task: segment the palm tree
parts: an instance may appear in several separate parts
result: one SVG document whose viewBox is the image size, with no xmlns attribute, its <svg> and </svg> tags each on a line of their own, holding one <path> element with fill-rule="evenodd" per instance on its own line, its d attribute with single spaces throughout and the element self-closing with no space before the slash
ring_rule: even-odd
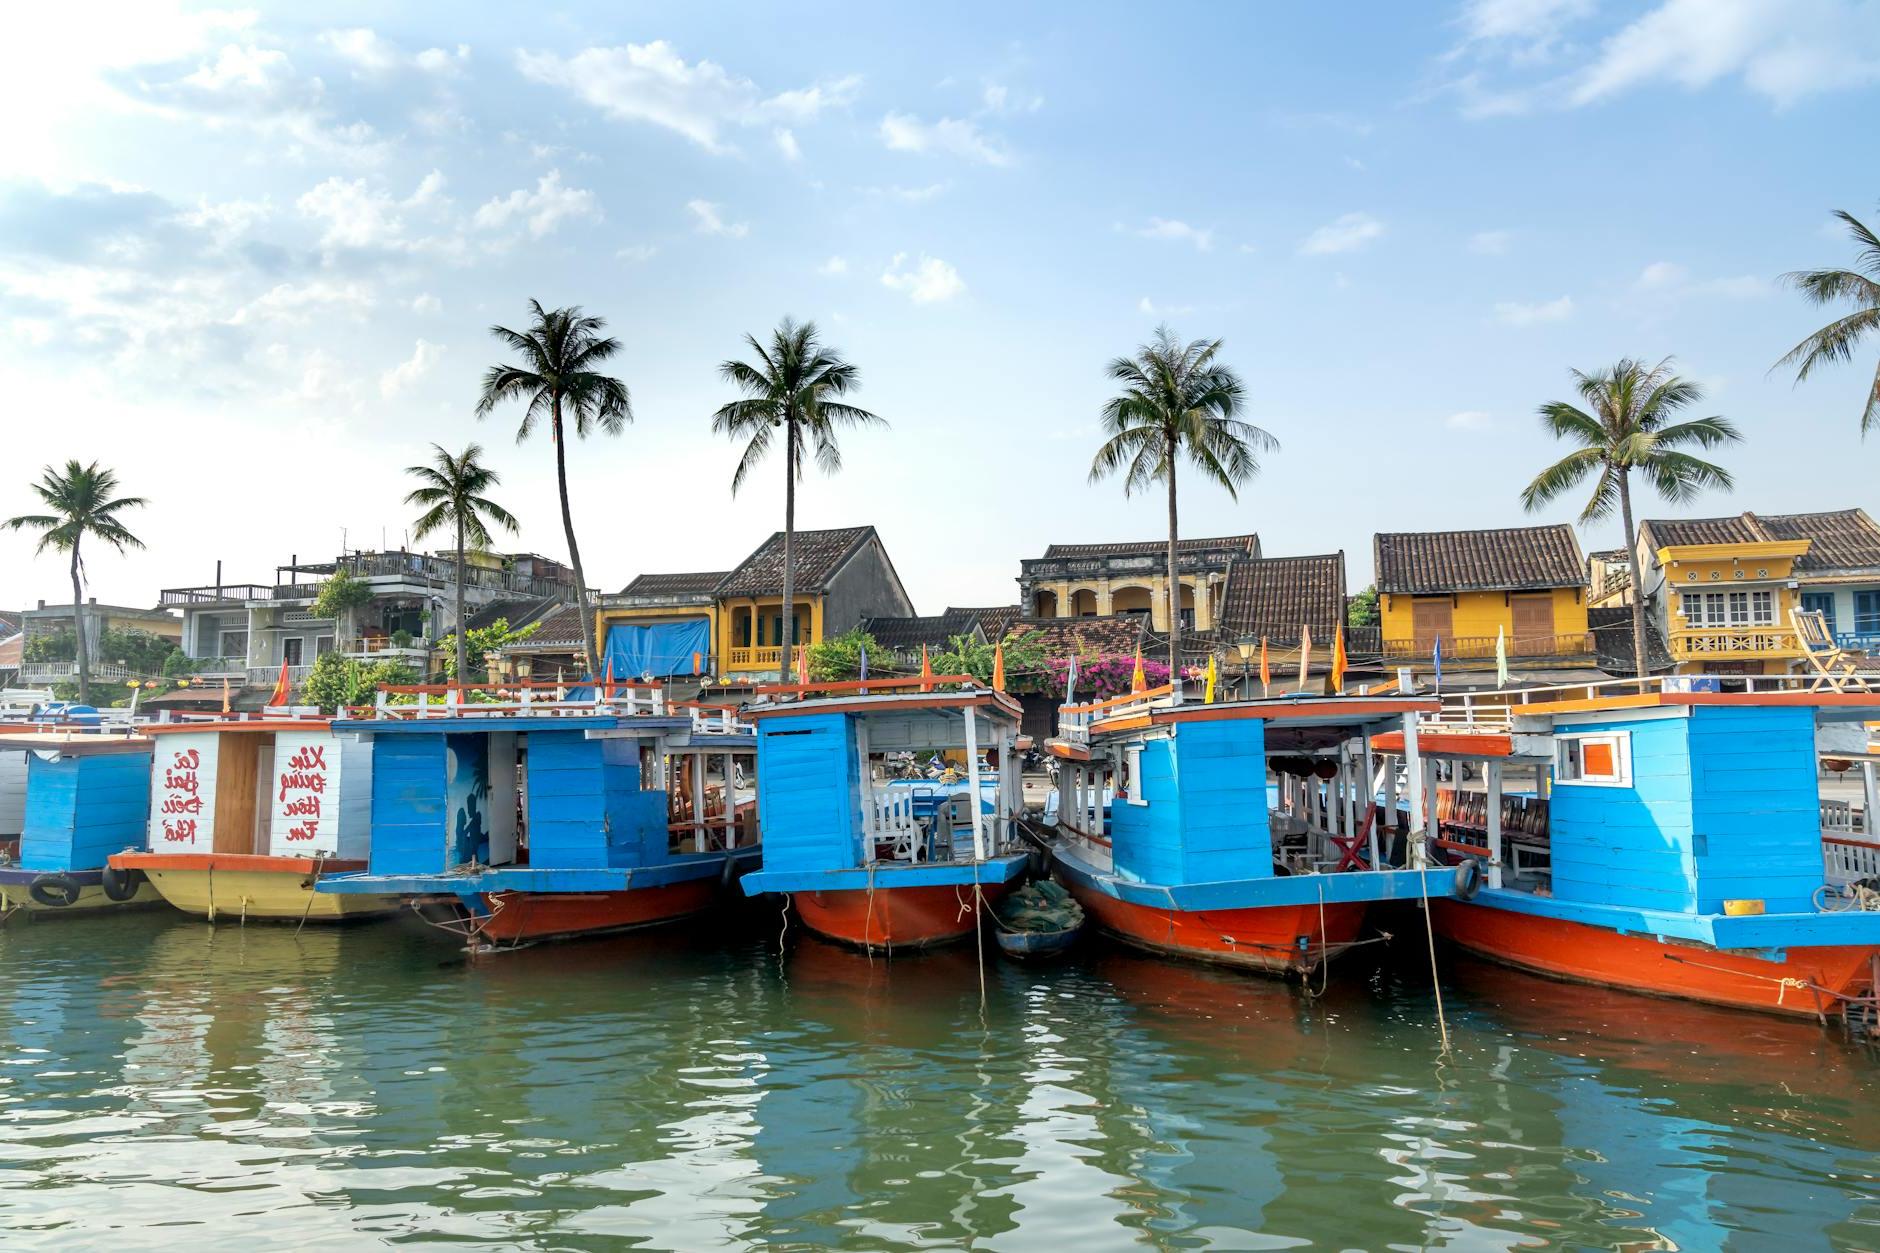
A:
<svg viewBox="0 0 1880 1253">
<path fill-rule="evenodd" d="M 456 457 L 435 443 L 432 464 L 407 467 L 406 473 L 423 484 L 406 495 L 406 504 L 428 508 L 415 524 L 413 534 L 420 539 L 446 528 L 454 529 L 456 558 L 455 591 L 455 679 L 460 685 L 465 681 L 467 625 L 465 607 L 466 553 L 468 546 L 484 551 L 492 544 L 489 523 L 513 533 L 519 529 L 514 516 L 483 494 L 501 481 L 497 472 L 481 463 L 483 449 L 472 442 Z"/>
<path fill-rule="evenodd" d="M 1647 663 L 1641 577 L 1629 477 L 1637 469 L 1667 502 L 1683 505 L 1707 488 L 1730 489 L 1734 480 L 1725 469 L 1680 450 L 1694 445 L 1707 449 L 1742 438 L 1732 423 L 1720 416 L 1670 421 L 1703 398 L 1700 384 L 1671 374 L 1671 357 L 1653 366 L 1627 358 L 1596 374 L 1571 371 L 1586 410 L 1567 402 L 1548 402 L 1537 411 L 1550 434 L 1581 446 L 1538 474 L 1521 495 L 1525 509 L 1535 511 L 1597 472 L 1593 494 L 1579 517 L 1583 525 L 1609 516 L 1616 505 L 1621 512 L 1632 588 L 1632 628 L 1638 678 L 1646 677 Z"/>
<path fill-rule="evenodd" d="M 719 368 L 720 376 L 743 392 L 742 398 L 725 403 L 712 415 L 713 432 L 747 441 L 732 481 L 733 495 L 770 449 L 774 431 L 783 431 L 786 477 L 780 678 L 787 678 L 795 647 L 794 596 L 794 535 L 796 486 L 801 477 L 805 445 L 812 447 L 817 465 L 829 475 L 842 467 L 837 435 L 839 427 L 888 426 L 884 418 L 839 399 L 860 389 L 859 369 L 820 341 L 814 322 L 798 323 L 786 316 L 773 333 L 768 348 L 751 335 L 744 336 L 754 361 L 726 360 Z"/>
<path fill-rule="evenodd" d="M 620 341 L 602 335 L 604 319 L 583 314 L 579 307 L 545 310 L 538 301 L 530 300 L 532 323 L 523 333 L 500 326 L 491 327 L 492 334 L 521 356 L 522 364 L 490 366 L 484 378 L 475 413 L 480 420 L 504 400 L 526 399 L 527 403 L 517 434 L 518 444 L 526 439 L 545 415 L 554 447 L 562 521 L 576 583 L 586 661 L 590 674 L 598 679 L 600 668 L 586 579 L 572 523 L 565 460 L 565 422 L 572 424 L 576 436 L 584 438 L 597 426 L 607 435 L 618 435 L 633 418 L 626 384 L 593 368 L 620 352 Z"/>
<path fill-rule="evenodd" d="M 93 462 L 87 466 L 70 459 L 62 472 L 47 465 L 33 489 L 51 513 L 14 516 L 0 525 L 10 530 L 35 529 L 43 532 L 35 553 L 51 550 L 69 552 L 80 703 L 89 703 L 90 670 L 84 620 L 82 540 L 89 533 L 122 553 L 128 548 L 142 549 L 145 545 L 117 518 L 120 511 L 145 506 L 145 498 L 115 496 L 118 485 L 116 473 Z"/>
<path fill-rule="evenodd" d="M 1179 585 L 1177 463 L 1184 455 L 1204 479 L 1220 485 L 1237 501 L 1239 488 L 1259 473 L 1259 454 L 1278 451 L 1278 442 L 1268 431 L 1238 419 L 1244 403 L 1244 388 L 1236 372 L 1218 361 L 1222 340 L 1199 340 L 1183 344 L 1166 325 L 1159 327 L 1152 342 L 1139 347 L 1134 357 L 1116 357 L 1107 367 L 1108 378 L 1123 385 L 1123 391 L 1105 403 L 1101 416 L 1107 440 L 1095 455 L 1088 479 L 1093 482 L 1123 470 L 1126 496 L 1160 481 L 1166 485 L 1168 514 L 1167 580 L 1168 584 L 1168 659 L 1172 678 L 1179 675 Z"/>
<path fill-rule="evenodd" d="M 1880 330 L 1880 237 L 1848 212 L 1836 210 L 1835 214 L 1847 227 L 1857 247 L 1858 271 L 1836 269 L 1792 272 L 1782 276 L 1783 281 L 1801 291 L 1816 306 L 1829 306 L 1849 302 L 1855 310 L 1811 334 L 1781 359 L 1776 366 L 1797 365 L 1796 383 L 1806 380 L 1817 365 L 1850 361 L 1864 335 Z M 1880 369 L 1877 369 L 1862 415 L 1861 430 L 1863 437 L 1880 424 Z"/>
</svg>

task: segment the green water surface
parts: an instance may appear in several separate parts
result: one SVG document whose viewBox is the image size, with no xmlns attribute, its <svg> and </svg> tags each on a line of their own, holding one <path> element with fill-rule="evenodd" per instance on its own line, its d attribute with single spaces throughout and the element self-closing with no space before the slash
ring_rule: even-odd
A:
<svg viewBox="0 0 1880 1253">
<path fill-rule="evenodd" d="M 1880 1247 L 1880 1062 L 1812 1026 L 1545 982 L 1444 956 L 1452 1054 L 1441 1058 L 1425 953 L 1343 969 L 1318 1001 L 1280 984 L 1093 945 L 1056 967 L 984 966 L 970 948 L 888 963 L 797 938 L 780 957 L 769 917 L 466 959 L 413 921 L 336 930 L 209 927 L 166 911 L 10 927 L 0 943 L 0 1247 L 346 1248 L 436 1239 L 489 1248 L 968 1247 L 1077 1253 L 1117 1247 L 1794 1249 Z"/>
</svg>

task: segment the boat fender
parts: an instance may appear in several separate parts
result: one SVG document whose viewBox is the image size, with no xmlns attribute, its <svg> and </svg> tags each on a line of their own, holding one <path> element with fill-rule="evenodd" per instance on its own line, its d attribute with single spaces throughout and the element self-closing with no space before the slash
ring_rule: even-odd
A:
<svg viewBox="0 0 1880 1253">
<path fill-rule="evenodd" d="M 101 884 L 103 893 L 110 901 L 121 903 L 130 901 L 138 892 L 146 880 L 144 872 L 137 868 L 125 869 L 107 867 L 102 871 Z"/>
<path fill-rule="evenodd" d="M 1468 901 L 1474 899 L 1481 887 L 1484 875 L 1482 861 L 1477 858 L 1470 858 L 1457 865 L 1454 880 L 1454 894 L 1459 900 Z"/>
<path fill-rule="evenodd" d="M 28 887 L 29 896 L 37 903 L 47 908 L 62 908 L 76 904 L 80 896 L 80 886 L 68 876 L 63 874 L 49 874 L 36 877 Z"/>
</svg>

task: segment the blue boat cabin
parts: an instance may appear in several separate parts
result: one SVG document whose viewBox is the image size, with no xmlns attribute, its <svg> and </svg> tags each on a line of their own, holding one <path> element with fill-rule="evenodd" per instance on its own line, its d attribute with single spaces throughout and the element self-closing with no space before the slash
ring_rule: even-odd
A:
<svg viewBox="0 0 1880 1253">
<path fill-rule="evenodd" d="M 27 749 L 25 800 L 18 860 L 22 870 L 41 872 L 85 871 L 103 869 L 110 854 L 142 846 L 149 805 L 152 746 L 148 740 L 83 736 L 62 745 L 50 742 Z"/>
</svg>

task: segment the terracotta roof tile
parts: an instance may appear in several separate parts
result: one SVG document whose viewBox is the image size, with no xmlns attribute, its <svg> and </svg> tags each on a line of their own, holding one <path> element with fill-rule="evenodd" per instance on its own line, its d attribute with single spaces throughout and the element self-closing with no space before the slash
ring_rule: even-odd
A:
<svg viewBox="0 0 1880 1253">
<path fill-rule="evenodd" d="M 1377 589 L 1384 594 L 1432 595 L 1464 591 L 1515 590 L 1587 586 L 1587 577 L 1578 542 L 1570 525 L 1559 525 L 1445 532 L 1379 533 L 1373 537 Z"/>
<path fill-rule="evenodd" d="M 1343 552 L 1311 556 L 1245 559 L 1234 562 L 1228 571 L 1219 630 L 1230 636 L 1278 631 L 1296 632 L 1301 625 L 1310 626 L 1316 638 L 1328 638 L 1345 617 L 1346 589 Z"/>
<path fill-rule="evenodd" d="M 642 574 L 629 583 L 619 595 L 625 596 L 687 597 L 691 596 L 708 598 L 729 575 L 728 571 Z"/>
<path fill-rule="evenodd" d="M 795 590 L 808 594 L 821 593 L 851 554 L 877 534 L 872 526 L 823 530 L 797 531 L 794 536 Z M 780 594 L 782 590 L 784 534 L 779 530 L 718 584 L 714 593 L 719 596 L 764 596 Z"/>
<path fill-rule="evenodd" d="M 1880 526 L 1861 508 L 1836 511 L 1782 515 L 1760 515 L 1750 512 L 1728 517 L 1700 519 L 1645 520 L 1640 529 L 1651 549 L 1670 546 L 1767 542 L 1802 539 L 1812 540 L 1809 552 L 1795 562 L 1794 570 L 1800 574 L 1880 568 Z"/>
<path fill-rule="evenodd" d="M 947 614 L 968 614 L 975 617 L 989 642 L 997 642 L 1010 632 L 1013 626 L 1023 615 L 1023 606 L 1012 605 L 978 608 L 948 608 Z"/>
<path fill-rule="evenodd" d="M 1132 654 L 1143 636 L 1144 621 L 1142 615 L 1126 614 L 1101 617 L 1064 618 L 1023 618 L 1014 624 L 1013 631 L 1022 635 L 1037 634 L 1043 637 L 1048 656 L 1057 657 L 1092 651 L 1109 655 Z"/>
<path fill-rule="evenodd" d="M 862 626 L 882 647 L 902 651 L 918 650 L 923 644 L 933 648 L 946 648 L 955 636 L 971 634 L 978 622 L 971 611 L 949 609 L 945 614 L 932 616 L 878 617 L 864 619 Z"/>
<path fill-rule="evenodd" d="M 1141 541 L 1101 543 L 1050 544 L 1044 555 L 1046 559 L 1070 557 L 1093 557 L 1114 554 L 1134 554 L 1166 552 L 1167 539 Z M 1207 538 L 1184 538 L 1178 540 L 1178 551 L 1184 552 L 1205 550 L 1215 548 L 1233 548 L 1243 550 L 1250 556 L 1259 554 L 1258 534 Z"/>
<path fill-rule="evenodd" d="M 581 612 L 578 605 L 561 605 L 541 620 L 539 627 L 525 640 L 505 646 L 504 651 L 560 651 L 570 648 L 578 650 L 584 646 Z"/>
</svg>

